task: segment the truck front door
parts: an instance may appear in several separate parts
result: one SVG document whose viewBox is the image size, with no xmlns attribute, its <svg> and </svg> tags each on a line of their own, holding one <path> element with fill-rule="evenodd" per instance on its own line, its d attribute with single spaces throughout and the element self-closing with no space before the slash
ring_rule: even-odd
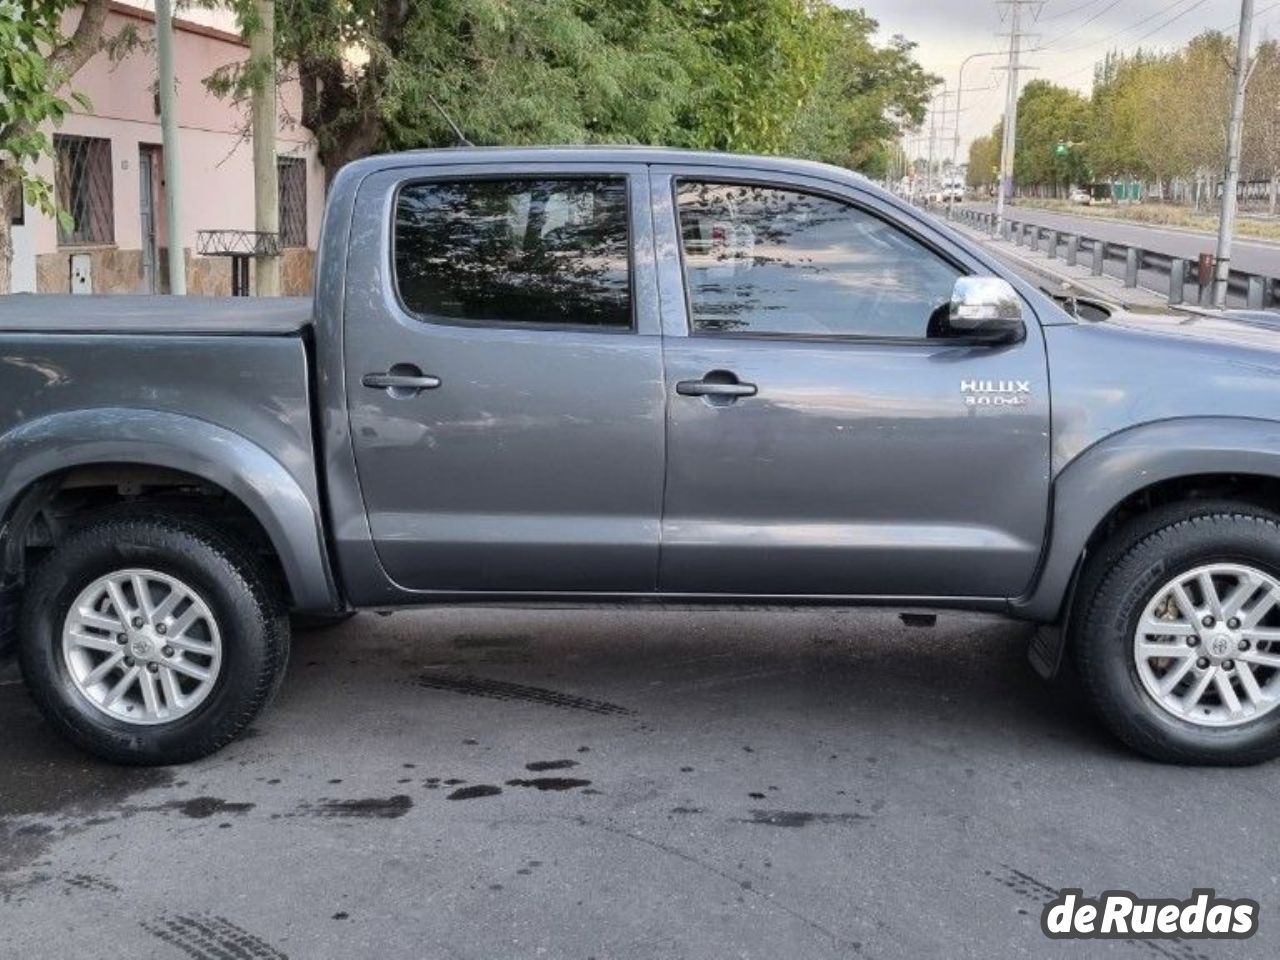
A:
<svg viewBox="0 0 1280 960">
<path fill-rule="evenodd" d="M 952 337 L 945 324 L 955 279 L 982 270 L 962 249 L 871 195 L 821 179 L 692 166 L 654 169 L 658 250 L 673 252 L 660 260 L 668 398 L 668 459 L 660 584 L 671 594 L 764 594 L 910 598 L 1015 596 L 1029 584 L 1045 532 L 1050 451 L 1048 377 L 1042 332 L 1029 312 L 1024 341 L 996 346 Z"/>
<path fill-rule="evenodd" d="M 413 167 L 374 174 L 363 183 L 355 206 L 344 315 L 346 388 L 357 469 L 375 548 L 390 579 L 412 591 L 511 593 L 608 593 L 655 590 L 664 459 L 664 394 L 646 174 L 643 166 L 503 165 Z"/>
</svg>

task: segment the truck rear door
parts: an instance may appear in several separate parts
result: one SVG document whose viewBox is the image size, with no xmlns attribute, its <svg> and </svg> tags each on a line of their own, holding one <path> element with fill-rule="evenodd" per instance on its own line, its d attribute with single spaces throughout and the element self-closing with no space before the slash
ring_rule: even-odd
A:
<svg viewBox="0 0 1280 960">
<path fill-rule="evenodd" d="M 352 226 L 344 323 L 349 416 L 359 480 L 378 556 L 391 579 L 407 590 L 502 593 L 649 591 L 655 589 L 664 462 L 664 390 L 647 176 L 643 165 L 505 164 L 407 167 L 373 174 L 361 185 Z"/>
</svg>

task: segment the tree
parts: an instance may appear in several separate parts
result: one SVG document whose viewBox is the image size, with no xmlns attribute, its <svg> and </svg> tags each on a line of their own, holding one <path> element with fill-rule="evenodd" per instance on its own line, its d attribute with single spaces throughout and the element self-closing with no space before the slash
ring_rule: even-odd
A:
<svg viewBox="0 0 1280 960">
<path fill-rule="evenodd" d="M 1088 101 L 1076 92 L 1044 80 L 1033 80 L 1024 88 L 1019 104 L 1015 177 L 1020 186 L 1051 186 L 1056 196 L 1071 184 L 1085 182 L 1088 178 L 1088 168 L 1085 161 L 1083 148 L 1088 132 L 1090 112 Z"/>
<path fill-rule="evenodd" d="M 659 0 L 584 5 L 574 0 L 545 0 L 535 5 L 506 0 L 439 0 L 430 4 L 396 0 L 277 0 L 277 57 L 295 71 L 302 90 L 302 123 L 313 132 L 329 177 L 347 162 L 378 150 L 451 145 L 459 142 L 452 121 L 475 143 L 512 144 L 543 142 L 651 141 L 663 138 L 678 122 L 678 115 L 709 110 L 710 94 L 696 92 L 690 70 L 711 71 L 713 57 L 698 44 L 705 21 L 719 6 Z M 210 79 L 215 92 L 242 92 L 252 79 L 233 69 Z M 234 0 L 243 17 L 245 0 Z"/>
<path fill-rule="evenodd" d="M 885 165 L 886 147 L 904 121 L 918 122 L 933 81 L 915 64 L 911 45 L 898 37 L 884 48 L 872 44 L 876 23 L 859 12 L 839 10 L 827 0 L 546 0 L 534 4 L 512 0 L 278 0 L 277 55 L 296 74 L 303 92 L 302 122 L 316 135 L 321 158 L 331 176 L 344 163 L 377 150 L 457 144 L 451 120 L 478 144 L 632 142 L 763 153 L 793 152 L 875 170 Z M 243 69 L 212 78 L 216 92 L 244 91 Z"/>
<path fill-rule="evenodd" d="M 1268 202 L 1269 211 L 1274 215 L 1280 207 L 1280 42 L 1269 40 L 1260 45 L 1248 92 L 1244 130 L 1244 146 L 1245 168 L 1252 177 L 1269 179 Z"/>
<path fill-rule="evenodd" d="M 11 214 L 23 196 L 49 216 L 56 212 L 52 185 L 31 170 L 33 164 L 52 153 L 52 141 L 45 128 L 60 123 L 75 103 L 88 106 L 84 98 L 60 93 L 68 81 L 102 46 L 109 0 L 86 0 L 74 30 L 68 37 L 62 30 L 63 15 L 77 3 L 73 0 L 0 0 L 0 90 L 5 91 L 0 101 L 0 294 L 10 291 L 13 252 Z"/>
<path fill-rule="evenodd" d="M 1003 137 L 1003 121 L 996 125 L 991 134 L 976 138 L 970 145 L 967 175 L 967 182 L 970 187 L 981 189 L 991 187 L 998 182 L 1000 154 Z"/>
<path fill-rule="evenodd" d="M 872 42 L 879 24 L 861 11 L 828 8 L 820 14 L 825 20 L 819 51 L 823 60 L 823 70 L 801 109 L 793 137 L 788 138 L 787 152 L 859 170 L 875 178 L 885 175 L 897 140 L 904 131 L 917 127 L 924 121 L 933 89 L 943 81 L 925 72 L 913 56 L 915 45 L 898 35 L 883 47 Z"/>
</svg>

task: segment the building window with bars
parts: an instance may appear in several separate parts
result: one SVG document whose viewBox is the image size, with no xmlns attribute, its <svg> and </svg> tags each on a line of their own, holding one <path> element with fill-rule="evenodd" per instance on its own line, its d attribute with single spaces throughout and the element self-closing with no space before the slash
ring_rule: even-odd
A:
<svg viewBox="0 0 1280 960">
<path fill-rule="evenodd" d="M 307 176 L 305 159 L 293 157 L 278 158 L 280 243 L 282 247 L 305 247 L 307 243 Z"/>
<path fill-rule="evenodd" d="M 114 225 L 111 150 L 111 142 L 106 139 L 55 134 L 56 174 L 56 202 L 74 220 L 69 231 L 60 223 L 58 231 L 59 245 L 106 244 L 114 243 Z"/>
</svg>

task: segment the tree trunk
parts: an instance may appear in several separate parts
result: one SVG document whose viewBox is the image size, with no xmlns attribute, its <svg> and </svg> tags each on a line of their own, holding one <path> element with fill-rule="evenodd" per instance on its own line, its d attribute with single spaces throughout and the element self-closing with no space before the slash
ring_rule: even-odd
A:
<svg viewBox="0 0 1280 960">
<path fill-rule="evenodd" d="M 1277 212 L 1278 203 L 1280 203 L 1280 172 L 1272 176 L 1269 187 L 1268 208 L 1270 215 L 1274 216 Z"/>
<path fill-rule="evenodd" d="M 370 155 L 377 149 L 381 130 L 376 119 L 366 116 L 357 124 L 349 125 L 330 147 L 320 150 L 320 157 L 325 169 L 325 186 L 327 191 L 338 171 L 346 164 Z"/>
<path fill-rule="evenodd" d="M 12 231 L 12 219 L 11 212 L 16 204 L 15 194 L 20 190 L 20 185 L 14 177 L 0 175 L 0 295 L 11 293 L 13 252 Z"/>
</svg>

